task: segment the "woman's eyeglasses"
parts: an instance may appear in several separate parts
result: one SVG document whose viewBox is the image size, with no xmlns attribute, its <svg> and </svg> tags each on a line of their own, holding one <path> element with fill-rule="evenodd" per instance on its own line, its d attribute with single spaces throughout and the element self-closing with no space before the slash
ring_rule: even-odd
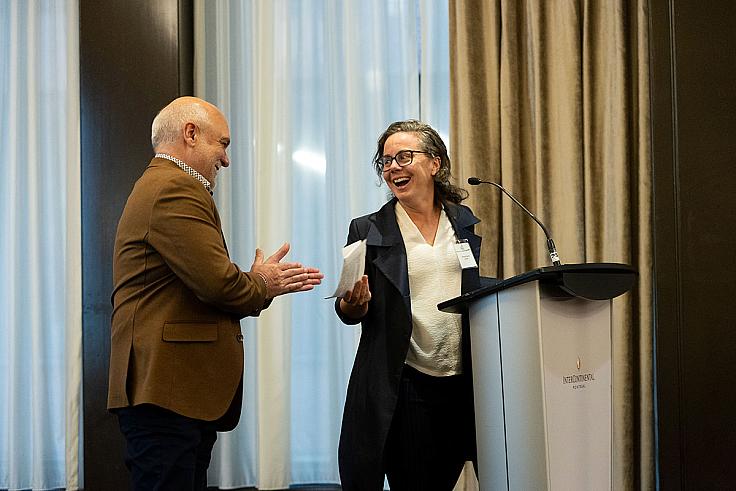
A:
<svg viewBox="0 0 736 491">
<path fill-rule="evenodd" d="M 376 164 L 381 167 L 385 171 L 391 167 L 393 161 L 395 160 L 400 167 L 404 167 L 413 163 L 414 154 L 425 154 L 432 155 L 428 152 L 415 150 L 401 150 L 392 157 L 387 155 L 383 156 L 376 160 Z"/>
</svg>

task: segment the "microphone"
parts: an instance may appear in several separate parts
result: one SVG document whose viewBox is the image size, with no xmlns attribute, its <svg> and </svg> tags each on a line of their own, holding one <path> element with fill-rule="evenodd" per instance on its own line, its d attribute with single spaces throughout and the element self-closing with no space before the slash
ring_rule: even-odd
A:
<svg viewBox="0 0 736 491">
<path fill-rule="evenodd" d="M 561 264 L 555 245 L 545 225 L 510 193 L 502 186 L 494 182 L 482 180 L 476 177 L 471 177 L 466 181 L 471 185 L 489 184 L 499 189 L 504 193 L 515 203 L 519 206 L 540 226 L 546 236 L 547 248 L 553 265 L 558 266 Z"/>
</svg>

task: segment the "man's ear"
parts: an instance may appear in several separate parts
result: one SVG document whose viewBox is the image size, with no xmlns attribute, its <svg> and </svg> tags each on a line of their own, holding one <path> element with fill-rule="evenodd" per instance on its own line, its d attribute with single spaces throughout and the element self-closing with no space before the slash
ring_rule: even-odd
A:
<svg viewBox="0 0 736 491">
<path fill-rule="evenodd" d="M 184 136 L 186 144 L 190 146 L 193 146 L 198 136 L 199 129 L 195 124 L 191 123 L 186 123 L 184 129 Z"/>
</svg>

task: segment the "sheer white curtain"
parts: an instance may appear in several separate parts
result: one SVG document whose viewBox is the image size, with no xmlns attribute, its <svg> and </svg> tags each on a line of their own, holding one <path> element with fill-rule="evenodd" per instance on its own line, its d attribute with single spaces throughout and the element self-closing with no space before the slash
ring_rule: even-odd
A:
<svg viewBox="0 0 736 491">
<path fill-rule="evenodd" d="M 337 448 L 343 402 L 359 334 L 356 328 L 340 324 L 334 313 L 332 300 L 324 300 L 334 287 L 350 219 L 378 209 L 386 200 L 386 186 L 381 187 L 370 163 L 377 138 L 391 121 L 424 117 L 449 140 L 449 75 L 447 5 L 445 1 L 351 0 L 256 0 L 195 3 L 196 94 L 222 107 L 231 122 L 232 143 L 230 168 L 215 193 L 232 257 L 244 268 L 250 267 L 255 246 L 271 254 L 284 240 L 292 243 L 289 257 L 320 268 L 326 274 L 325 284 L 314 292 L 279 298 L 260 318 L 244 320 L 246 364 L 244 407 L 240 425 L 234 432 L 220 435 L 210 470 L 210 484 L 226 488 L 254 485 L 262 489 L 284 488 L 291 484 L 338 483 Z"/>
<path fill-rule="evenodd" d="M 79 453 L 81 362 L 81 279 L 79 155 L 78 14 L 77 0 L 42 1 L 0 0 L 0 170 L 0 323 L 0 489 L 77 489 L 79 485 Z"/>
</svg>

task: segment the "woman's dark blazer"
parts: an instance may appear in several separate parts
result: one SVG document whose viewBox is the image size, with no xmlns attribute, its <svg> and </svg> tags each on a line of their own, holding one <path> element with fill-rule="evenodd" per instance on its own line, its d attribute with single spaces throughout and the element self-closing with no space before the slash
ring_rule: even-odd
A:
<svg viewBox="0 0 736 491">
<path fill-rule="evenodd" d="M 396 197 L 376 212 L 353 220 L 350 225 L 347 244 L 366 238 L 367 247 L 365 269 L 372 296 L 366 316 L 361 319 L 352 319 L 344 316 L 339 308 L 339 298 L 335 305 L 339 317 L 346 324 L 362 324 L 361 337 L 349 383 L 343 417 L 339 448 L 339 463 L 342 488 L 346 490 L 377 490 L 383 487 L 383 450 L 397 402 L 399 382 L 409 347 L 412 327 L 408 271 L 406 251 L 395 214 Z M 474 233 L 474 225 L 479 222 L 467 206 L 444 203 L 446 213 L 459 240 L 468 240 L 477 262 L 479 258 L 481 238 Z M 463 372 L 472 389 L 467 315 L 463 315 Z M 479 286 L 478 268 L 463 270 L 463 292 Z"/>
</svg>

